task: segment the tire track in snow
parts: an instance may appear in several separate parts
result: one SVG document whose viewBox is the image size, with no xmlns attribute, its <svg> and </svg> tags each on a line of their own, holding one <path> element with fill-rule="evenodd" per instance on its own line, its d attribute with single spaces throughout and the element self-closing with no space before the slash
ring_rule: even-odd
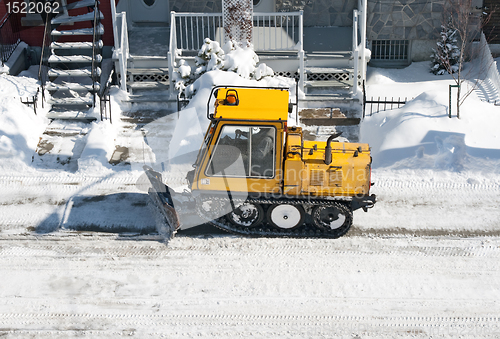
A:
<svg viewBox="0 0 500 339">
<path fill-rule="evenodd" d="M 230 337 L 237 333 L 251 335 L 280 331 L 286 331 L 287 335 L 302 334 L 323 334 L 336 335 L 343 334 L 352 336 L 358 333 L 364 335 L 391 335 L 401 334 L 414 337 L 420 334 L 450 337 L 465 336 L 494 337 L 500 333 L 498 322 L 500 318 L 494 316 L 488 317 L 471 317 L 455 316 L 451 317 L 431 316 L 357 316 L 345 315 L 341 316 L 329 315 L 283 315 L 199 314 L 162 314 L 146 315 L 142 314 L 62 313 L 51 314 L 18 313 L 14 314 L 0 314 L 0 325 L 9 326 L 7 331 L 0 328 L 0 333 L 12 332 L 19 335 L 25 333 L 47 334 L 55 331 L 62 334 L 77 333 L 99 334 L 108 335 L 112 333 L 121 334 L 125 332 L 154 335 L 174 333 L 188 335 L 200 331 L 206 334 L 212 333 L 221 337 Z M 107 321 L 112 321 L 113 328 L 106 331 Z M 83 327 L 81 331 L 75 331 L 74 327 Z M 61 331 L 61 327 L 67 327 L 67 331 Z M 124 330 L 116 332 L 116 328 Z M 164 331 L 157 331 L 158 327 Z"/>
<path fill-rule="evenodd" d="M 489 257 L 496 258 L 500 257 L 500 245 L 494 244 L 484 244 L 482 240 L 474 240 L 478 245 L 458 247 L 459 241 L 451 241 L 448 246 L 408 245 L 393 244 L 390 237 L 371 240 L 372 244 L 366 244 L 362 247 L 356 246 L 355 242 L 339 244 L 335 242 L 319 241 L 310 244 L 300 241 L 291 245 L 282 243 L 294 241 L 287 240 L 280 244 L 275 241 L 270 242 L 265 239 L 242 239 L 235 242 L 229 237 L 225 238 L 220 238 L 214 241 L 184 238 L 179 241 L 174 248 L 159 242 L 136 242 L 132 240 L 116 240 L 111 237 L 102 237 L 94 236 L 89 239 L 83 239 L 79 237 L 54 240 L 46 240 L 39 236 L 36 242 L 0 239 L 0 255 L 4 257 L 42 256 L 47 257 L 73 256 L 90 257 L 144 257 L 159 258 L 192 256 L 209 257 L 275 257 L 324 256 L 346 255 L 365 256 L 371 256 L 379 254 L 388 255 L 404 255 L 414 257 Z"/>
<path fill-rule="evenodd" d="M 357 273 L 351 266 L 363 262 L 362 270 L 385 270 L 396 277 L 410 268 L 400 264 L 409 262 L 419 273 L 440 275 L 435 281 L 442 279 L 459 287 L 467 287 L 469 294 L 473 286 L 466 283 L 479 281 L 474 271 L 479 269 L 481 281 L 498 278 L 497 259 L 500 249 L 498 241 L 418 239 L 348 239 L 342 242 L 294 240 L 219 238 L 211 239 L 178 239 L 173 249 L 156 242 L 121 241 L 109 236 L 78 237 L 72 236 L 58 240 L 54 235 L 51 240 L 4 240 L 0 241 L 0 253 L 3 271 L 19 277 L 38 275 L 40 291 L 28 291 L 11 286 L 0 304 L 0 331 L 12 336 L 27 334 L 48 335 L 56 330 L 63 337 L 77 329 L 105 337 L 112 334 L 120 335 L 120 330 L 132 330 L 138 337 L 166 335 L 175 337 L 199 332 L 202 338 L 212 334 L 216 337 L 254 336 L 260 332 L 264 338 L 280 334 L 305 338 L 343 333 L 351 338 L 357 333 L 362 337 L 373 334 L 385 338 L 403 333 L 408 336 L 446 334 L 464 330 L 483 331 L 493 338 L 500 317 L 494 315 L 498 308 L 485 292 L 472 301 L 443 292 L 449 287 L 444 283 L 430 294 L 413 293 L 408 296 L 403 289 L 394 296 L 380 300 L 380 293 L 366 292 L 364 298 L 358 294 L 365 279 L 351 280 Z M 341 285 L 348 281 L 358 287 L 348 288 L 331 299 L 332 290 L 317 283 L 313 290 L 302 291 L 298 299 L 295 291 L 274 289 L 277 282 L 247 281 L 241 289 L 231 289 L 242 279 L 274 275 L 297 276 L 299 283 L 323 277 L 335 257 L 345 265 L 331 270 L 328 275 L 330 282 L 335 277 Z M 383 272 L 378 271 L 376 284 L 387 285 Z M 140 281 L 130 282 L 127 277 L 134 274 L 143 277 Z M 476 258 L 471 268 L 468 260 L 453 260 L 457 257 Z M 190 277 L 199 277 L 193 286 L 189 286 Z M 151 306 L 155 299 L 160 304 L 155 312 Z M 490 317 L 484 309 L 485 305 L 492 305 Z M 117 264 L 109 264 L 115 256 L 119 256 Z M 101 285 L 111 284 L 103 294 Z M 373 272 L 366 271 L 362 277 L 373 276 Z M 200 289 L 213 288 L 211 295 Z M 172 285 L 182 279 L 178 290 Z M 293 270 L 288 268 L 291 262 L 297 263 Z M 261 256 L 271 265 L 262 265 Z M 161 292 L 165 288 L 174 288 L 169 293 Z M 390 285 L 399 286 L 399 281 L 393 280 Z M 434 257 L 446 257 L 437 263 Z M 279 314 L 271 312 L 269 308 L 279 310 Z M 222 285 L 214 290 L 214 283 Z M 255 271 L 265 271 L 255 276 Z M 420 261 L 422 255 L 429 258 Z M 317 308 L 321 304 L 329 307 Z M 120 292 L 115 289 L 126 287 Z"/>
</svg>

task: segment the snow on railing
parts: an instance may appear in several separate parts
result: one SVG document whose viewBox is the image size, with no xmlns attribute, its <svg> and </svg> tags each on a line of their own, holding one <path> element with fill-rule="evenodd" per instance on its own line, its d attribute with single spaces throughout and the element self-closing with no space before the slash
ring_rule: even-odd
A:
<svg viewBox="0 0 500 339">
<path fill-rule="evenodd" d="M 113 27 L 114 39 L 115 48 L 113 58 L 118 60 L 118 64 L 119 72 L 121 77 L 120 84 L 121 89 L 125 91 L 127 90 L 126 84 L 127 80 L 127 60 L 129 56 L 129 46 L 127 24 L 126 16 L 126 12 L 116 13 L 116 8 L 115 1 L 111 0 L 111 7 Z M 118 28 L 121 30 L 118 33 Z"/>
<path fill-rule="evenodd" d="M 475 58 L 473 62 L 479 70 L 480 74 L 480 78 L 482 82 L 480 86 L 483 86 L 483 83 L 488 83 L 494 87 L 494 97 L 487 98 L 490 100 L 496 100 L 500 99 L 500 75 L 498 71 L 497 65 L 495 61 L 492 56 L 492 54 L 484 34 L 483 32 L 481 35 L 479 50 L 479 55 Z"/>
<path fill-rule="evenodd" d="M 256 52 L 275 51 L 290 51 L 297 52 L 299 59 L 299 72 L 301 80 L 298 82 L 303 84 L 304 68 L 303 33 L 303 11 L 298 12 L 276 13 L 253 13 L 253 34 L 252 43 Z M 224 36 L 223 18 L 221 13 L 181 13 L 171 12 L 170 48 L 168 53 L 169 65 L 169 76 L 173 72 L 176 58 L 184 52 L 197 52 L 203 44 L 205 37 L 224 45 Z M 173 83 L 171 83 L 171 93 L 173 93 Z M 170 76 L 171 82 L 174 78 Z"/>
<path fill-rule="evenodd" d="M 300 33 L 302 12 L 289 12 L 287 13 L 253 13 L 253 43 L 255 51 L 301 51 L 303 44 L 303 37 Z M 223 19 L 221 13 L 180 13 L 172 12 L 171 17 L 171 38 L 176 38 L 173 40 L 176 49 L 182 52 L 197 52 L 202 45 L 205 38 L 209 38 L 214 41 L 219 42 L 222 46 L 225 42 L 224 37 Z"/>
</svg>

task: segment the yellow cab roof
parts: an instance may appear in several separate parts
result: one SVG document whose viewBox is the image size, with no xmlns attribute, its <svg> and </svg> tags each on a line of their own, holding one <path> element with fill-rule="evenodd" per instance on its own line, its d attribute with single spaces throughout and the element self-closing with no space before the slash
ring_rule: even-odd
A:
<svg viewBox="0 0 500 339">
<path fill-rule="evenodd" d="M 214 118 L 221 119 L 252 120 L 287 120 L 288 111 L 289 93 L 287 89 L 265 88 L 250 88 L 228 87 L 222 87 L 218 89 Z M 234 105 L 226 104 L 225 98 L 228 93 L 233 93 L 237 93 L 238 102 Z"/>
</svg>

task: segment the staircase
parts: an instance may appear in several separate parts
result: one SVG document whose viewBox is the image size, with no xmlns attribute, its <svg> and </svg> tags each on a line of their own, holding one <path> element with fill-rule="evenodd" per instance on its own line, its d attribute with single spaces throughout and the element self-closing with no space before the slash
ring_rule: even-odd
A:
<svg viewBox="0 0 500 339">
<path fill-rule="evenodd" d="M 49 103 L 53 106 L 46 116 L 51 119 L 88 120 L 96 120 L 97 116 L 93 109 L 96 104 L 96 95 L 100 89 L 99 81 L 101 73 L 102 51 L 103 43 L 100 39 L 104 32 L 104 28 L 100 21 L 104 18 L 99 9 L 99 1 L 93 0 L 80 0 L 68 3 L 68 0 L 61 0 L 64 11 L 52 19 L 47 23 L 50 33 L 50 55 L 44 56 L 43 61 L 48 67 L 48 81 L 44 88 L 52 94 Z M 75 23 L 83 23 L 84 28 L 72 29 Z"/>
<path fill-rule="evenodd" d="M 334 100 L 347 101 L 352 100 L 353 75 L 354 71 L 352 65 L 351 52 L 337 52 L 339 53 L 320 54 L 322 55 L 312 54 L 306 54 L 305 67 L 305 74 L 304 89 L 306 97 L 305 101 L 315 101 Z"/>
<path fill-rule="evenodd" d="M 163 106 L 171 104 L 176 100 L 171 100 L 169 90 L 169 79 L 167 54 L 168 50 L 170 30 L 168 25 L 160 23 L 150 23 L 141 25 L 135 24 L 128 33 L 129 40 L 130 56 L 127 61 L 127 88 L 129 95 L 127 101 L 133 104 L 141 105 L 142 104 L 157 103 Z"/>
<path fill-rule="evenodd" d="M 305 72 L 304 91 L 306 96 L 305 100 L 311 102 L 329 100 L 341 101 L 346 103 L 353 100 L 354 59 L 353 56 L 353 31 L 357 28 L 353 27 L 304 27 Z"/>
</svg>

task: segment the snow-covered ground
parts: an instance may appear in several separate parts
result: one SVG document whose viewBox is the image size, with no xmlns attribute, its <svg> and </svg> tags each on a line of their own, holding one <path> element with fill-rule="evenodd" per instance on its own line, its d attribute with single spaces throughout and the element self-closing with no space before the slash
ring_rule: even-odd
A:
<svg viewBox="0 0 500 339">
<path fill-rule="evenodd" d="M 107 121 L 84 125 L 55 126 L 44 118 L 48 108 L 38 104 L 38 116 L 18 98 L 35 95 L 36 89 L 33 69 L 16 77 L 0 75 L 0 285 L 0 334 L 8 338 L 64 338 L 78 336 L 101 338 L 128 336 L 145 337 L 370 338 L 498 338 L 500 331 L 498 326 L 500 273 L 497 263 L 500 252 L 500 142 L 499 137 L 500 107 L 484 102 L 473 92 L 461 108 L 461 119 L 448 117 L 448 85 L 453 83 L 449 76 L 432 76 L 426 63 L 415 63 L 404 69 L 368 69 L 367 97 L 408 97 L 408 103 L 401 108 L 367 115 L 361 126 L 361 140 L 372 145 L 374 192 L 379 202 L 367 213 L 356 211 L 352 230 L 343 238 L 332 240 L 244 238 L 203 230 L 181 233 L 166 246 L 155 233 L 155 222 L 148 208 L 141 166 L 146 163 L 171 173 L 170 184 L 181 187 L 184 167 L 168 159 L 197 149 L 197 135 L 204 132 L 206 101 L 212 84 L 257 84 L 233 74 L 216 70 L 199 78 L 195 98 L 184 113 L 163 116 L 140 130 L 117 118 L 120 113 L 131 109 L 119 100 L 126 94 L 114 88 L 112 97 L 113 125 Z M 117 146 L 129 149 L 128 164 L 112 165 L 108 162 Z M 268 78 L 259 84 L 284 85 L 285 79 Z"/>
</svg>

